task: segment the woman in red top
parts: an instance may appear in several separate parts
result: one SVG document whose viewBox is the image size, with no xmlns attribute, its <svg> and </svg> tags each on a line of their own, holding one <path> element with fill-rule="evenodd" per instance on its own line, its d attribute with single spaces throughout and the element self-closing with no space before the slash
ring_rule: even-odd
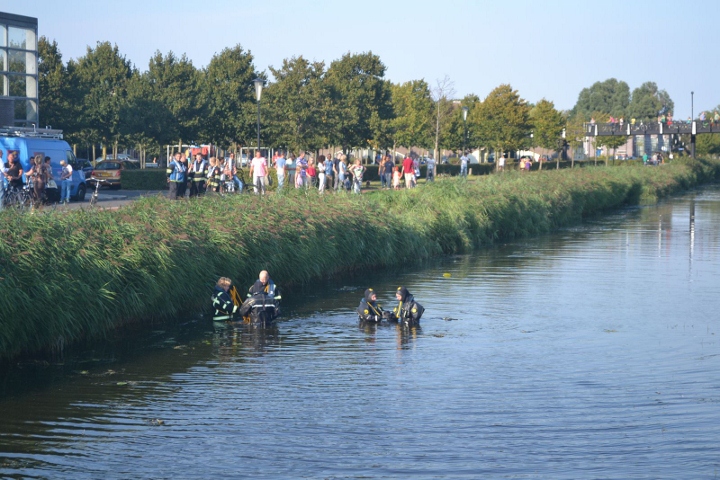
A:
<svg viewBox="0 0 720 480">
<path fill-rule="evenodd" d="M 309 160 L 308 163 L 308 167 L 306 171 L 308 178 L 309 186 L 310 188 L 314 188 L 316 184 L 317 174 L 317 169 L 316 169 L 314 160 Z"/>
<path fill-rule="evenodd" d="M 402 170 L 405 180 L 406 188 L 413 188 L 415 185 L 415 174 L 413 162 L 412 158 L 408 155 L 403 161 Z"/>
</svg>

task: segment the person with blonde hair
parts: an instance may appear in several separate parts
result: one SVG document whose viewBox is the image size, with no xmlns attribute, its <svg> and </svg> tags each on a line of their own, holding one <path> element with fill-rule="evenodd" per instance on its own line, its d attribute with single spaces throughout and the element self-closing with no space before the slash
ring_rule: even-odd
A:
<svg viewBox="0 0 720 480">
<path fill-rule="evenodd" d="M 353 179 L 353 192 L 360 195 L 362 185 L 363 175 L 366 169 L 361 163 L 361 161 L 359 158 L 355 160 L 355 164 L 350 169 Z"/>
<path fill-rule="evenodd" d="M 207 171 L 207 191 L 216 193 L 220 192 L 221 178 L 222 172 L 216 157 L 209 157 L 209 167 Z"/>
<path fill-rule="evenodd" d="M 219 321 L 230 320 L 235 312 L 238 310 L 238 305 L 233 300 L 230 293 L 232 283 L 230 279 L 226 277 L 220 277 L 217 282 L 211 297 L 214 312 L 213 321 Z"/>
</svg>

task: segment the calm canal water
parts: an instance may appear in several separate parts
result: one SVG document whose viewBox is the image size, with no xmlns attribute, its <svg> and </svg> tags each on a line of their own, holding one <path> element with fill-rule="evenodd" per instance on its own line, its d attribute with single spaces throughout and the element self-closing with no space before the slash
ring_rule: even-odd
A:
<svg viewBox="0 0 720 480">
<path fill-rule="evenodd" d="M 717 478 L 720 474 L 720 318 L 720 187 L 710 187 L 653 207 L 629 209 L 550 236 L 528 239 L 475 254 L 440 259 L 421 267 L 313 285 L 286 302 L 283 320 L 276 330 L 261 334 L 233 324 L 217 328 L 195 317 L 158 330 L 131 333 L 115 343 L 77 349 L 49 365 L 23 363 L 0 379 L 0 477 L 70 479 L 127 478 L 652 478 Z M 390 326 L 359 329 L 354 311 L 365 287 L 371 284 L 387 304 L 398 284 L 406 285 L 426 309 L 421 329 L 406 334 Z"/>
</svg>

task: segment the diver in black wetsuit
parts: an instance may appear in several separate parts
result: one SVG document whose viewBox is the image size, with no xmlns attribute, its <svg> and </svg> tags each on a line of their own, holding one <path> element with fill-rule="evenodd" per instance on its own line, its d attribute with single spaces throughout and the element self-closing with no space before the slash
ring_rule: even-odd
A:
<svg viewBox="0 0 720 480">
<path fill-rule="evenodd" d="M 424 311 L 424 308 L 414 300 L 414 296 L 408 291 L 406 287 L 400 286 L 396 292 L 396 297 L 399 302 L 393 311 L 393 319 L 410 326 L 418 326 L 422 315 Z"/>
<path fill-rule="evenodd" d="M 359 320 L 363 322 L 380 323 L 383 317 L 383 311 L 381 306 L 377 302 L 377 297 L 375 292 L 371 287 L 365 291 L 364 298 L 362 298 L 358 307 L 357 308 L 357 312 L 359 316 Z"/>
</svg>

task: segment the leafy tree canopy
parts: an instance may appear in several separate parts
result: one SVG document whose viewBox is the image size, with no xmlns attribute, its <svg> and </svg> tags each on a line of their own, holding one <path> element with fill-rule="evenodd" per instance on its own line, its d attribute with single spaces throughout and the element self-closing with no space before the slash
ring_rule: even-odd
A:
<svg viewBox="0 0 720 480">
<path fill-rule="evenodd" d="M 596 82 L 591 87 L 583 89 L 580 93 L 576 104 L 572 111 L 572 116 L 579 115 L 586 121 L 591 120 L 593 112 L 601 112 L 617 118 L 623 117 L 626 113 L 630 100 L 630 90 L 628 84 L 623 81 L 619 81 L 614 78 L 611 78 L 602 82 Z"/>
<path fill-rule="evenodd" d="M 395 116 L 392 122 L 394 140 L 398 145 L 409 148 L 414 147 L 429 148 L 432 142 L 432 121 L 434 110 L 433 102 L 428 84 L 423 80 L 414 80 L 405 83 L 391 86 L 392 92 L 392 104 Z"/>
<path fill-rule="evenodd" d="M 267 100 L 262 103 L 267 106 L 268 130 L 272 143 L 294 151 L 307 150 L 314 150 L 329 143 L 330 129 L 335 120 L 335 114 L 327 86 L 324 81 L 325 66 L 323 62 L 310 62 L 302 56 L 284 60 L 282 66 L 278 68 L 269 67 L 276 81 L 268 86 L 266 96 Z"/>
<path fill-rule="evenodd" d="M 548 149 L 555 149 L 558 145 L 558 141 L 561 137 L 566 122 L 561 113 L 554 108 L 554 103 L 545 99 L 543 99 L 530 110 L 530 115 L 533 131 L 533 143 L 538 146 Z"/>
<path fill-rule="evenodd" d="M 345 54 L 341 59 L 332 62 L 326 74 L 326 80 L 336 107 L 335 135 L 329 142 L 341 144 L 344 148 L 351 147 L 365 148 L 385 143 L 387 147 L 391 140 L 383 135 L 390 130 L 384 125 L 392 119 L 391 89 L 388 82 L 384 81 L 385 67 L 377 55 L 368 52 L 359 54 Z"/>
<path fill-rule="evenodd" d="M 659 115 L 664 115 L 671 114 L 674 108 L 674 104 L 668 93 L 664 90 L 659 90 L 656 83 L 652 82 L 645 82 L 639 87 L 633 90 L 632 97 L 627 110 L 628 120 L 633 118 L 637 121 L 656 121 Z"/>
<path fill-rule="evenodd" d="M 252 53 L 244 51 L 240 44 L 232 48 L 226 48 L 219 54 L 214 55 L 208 66 L 201 76 L 204 102 L 207 106 L 207 116 L 201 127 L 201 136 L 206 140 L 228 146 L 233 142 L 248 143 L 256 137 L 256 101 L 252 81 L 260 75 L 254 69 Z"/>
<path fill-rule="evenodd" d="M 528 105 L 508 83 L 494 89 L 479 106 L 471 111 L 468 120 L 474 124 L 480 144 L 490 146 L 500 151 L 524 149 L 530 145 L 530 134 L 532 126 L 530 122 Z"/>
</svg>

